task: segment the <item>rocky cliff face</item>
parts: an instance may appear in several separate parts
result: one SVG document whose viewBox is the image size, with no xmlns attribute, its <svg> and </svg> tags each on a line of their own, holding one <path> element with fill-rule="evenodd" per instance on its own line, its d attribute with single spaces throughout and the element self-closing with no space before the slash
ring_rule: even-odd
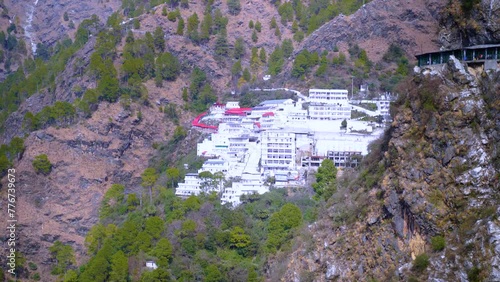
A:
<svg viewBox="0 0 500 282">
<path fill-rule="evenodd" d="M 476 2 L 469 11 L 463 9 L 461 3 L 466 1 L 453 0 L 449 2 L 447 6 L 443 11 L 441 19 L 441 24 L 442 28 L 440 29 L 439 38 L 443 47 L 449 49 L 460 48 L 463 46 L 467 46 L 483 44 L 497 44 L 500 40 L 500 1 L 496 0 L 492 0 L 472 1 Z"/>
<path fill-rule="evenodd" d="M 27 40 L 27 45 L 42 43 L 49 46 L 61 39 L 69 35 L 71 37 L 80 23 L 84 20 L 89 18 L 94 14 L 104 20 L 121 6 L 121 1 L 116 0 L 104 1 L 93 0 L 91 1 L 78 2 L 67 0 L 60 1 L 42 0 L 24 0 L 20 1 L 6 0 L 5 5 L 9 10 L 9 15 L 14 19 L 18 19 L 18 23 Z M 74 23 L 75 29 L 70 28 L 70 22 Z M 69 16 L 67 22 L 64 18 L 65 13 Z M 33 49 L 28 48 L 30 52 Z"/>
<path fill-rule="evenodd" d="M 457 60 L 451 60 L 442 70 L 424 70 L 416 75 L 401 91 L 402 98 L 397 106 L 397 113 L 392 124 L 380 146 L 372 147 L 371 163 L 367 170 L 373 175 L 380 175 L 372 183 L 362 171 L 358 180 L 347 185 L 341 179 L 338 193 L 329 201 L 329 206 L 318 222 L 308 227 L 306 232 L 312 233 L 312 240 L 304 236 L 296 242 L 297 247 L 284 266 L 276 260 L 268 273 L 285 269 L 282 281 L 300 281 L 305 277 L 314 277 L 314 281 L 336 280 L 345 281 L 360 281 L 373 278 L 383 281 L 407 280 L 411 278 L 429 281 L 464 281 L 476 279 L 487 281 L 500 280 L 498 258 L 500 249 L 499 234 L 499 170 L 500 106 L 497 95 L 500 88 L 498 81 L 499 73 L 485 73 L 472 69 L 466 70 Z M 415 265 L 415 257 L 425 253 L 430 257 L 430 265 L 423 269 Z M 444 250 L 430 242 L 441 235 L 445 241 Z"/>
<path fill-rule="evenodd" d="M 410 55 L 438 50 L 439 43 L 435 40 L 439 25 L 439 11 L 444 8 L 446 1 L 436 0 L 401 1 L 396 5 L 390 1 L 376 0 L 366 4 L 354 14 L 349 16 L 340 16 L 324 25 L 305 39 L 301 46 L 311 51 L 324 50 L 332 51 L 335 46 L 345 52 L 349 43 L 358 43 L 361 48 L 365 49 L 371 60 L 379 61 L 391 43 L 398 44 Z"/>
</svg>

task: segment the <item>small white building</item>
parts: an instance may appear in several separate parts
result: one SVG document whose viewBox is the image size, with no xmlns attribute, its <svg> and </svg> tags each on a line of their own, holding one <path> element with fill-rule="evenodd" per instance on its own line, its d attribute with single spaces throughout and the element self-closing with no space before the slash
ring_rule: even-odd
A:
<svg viewBox="0 0 500 282">
<path fill-rule="evenodd" d="M 269 187 L 264 184 L 261 177 L 260 173 L 243 173 L 239 182 L 233 182 L 231 187 L 225 189 L 221 199 L 222 204 L 231 203 L 232 206 L 236 206 L 241 203 L 240 198 L 243 195 L 248 195 L 256 193 L 261 194 L 265 193 L 269 191 Z"/>
<path fill-rule="evenodd" d="M 221 159 L 209 159 L 204 162 L 204 163 L 202 167 L 199 171 L 200 172 L 204 171 L 208 171 L 212 173 L 213 174 L 217 172 L 220 172 L 227 173 L 229 169 L 229 162 L 225 160 Z"/>
<path fill-rule="evenodd" d="M 228 109 L 240 108 L 239 103 L 240 102 L 234 101 L 229 101 L 228 103 L 227 101 L 225 108 Z"/>
<path fill-rule="evenodd" d="M 377 112 L 381 115 L 385 117 L 386 116 L 390 116 L 390 101 L 388 100 L 378 100 L 377 102 L 376 100 L 377 108 Z"/>
<path fill-rule="evenodd" d="M 199 177 L 198 178 L 198 173 L 189 173 L 185 175 L 184 183 L 178 183 L 178 186 L 175 193 L 177 196 L 187 197 L 191 195 L 198 195 L 200 192 L 200 183 L 201 181 Z"/>
<path fill-rule="evenodd" d="M 158 268 L 157 264 L 153 261 L 146 261 L 146 267 L 154 270 Z"/>
<path fill-rule="evenodd" d="M 210 113 L 216 116 L 220 116 L 223 115 L 226 109 L 226 105 L 216 102 L 218 103 L 214 103 L 210 108 Z"/>
</svg>

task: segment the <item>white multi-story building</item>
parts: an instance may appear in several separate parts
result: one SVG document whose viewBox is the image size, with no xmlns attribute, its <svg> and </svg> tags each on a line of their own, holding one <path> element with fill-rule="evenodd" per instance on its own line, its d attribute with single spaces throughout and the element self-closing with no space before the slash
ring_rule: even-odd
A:
<svg viewBox="0 0 500 282">
<path fill-rule="evenodd" d="M 267 112 L 261 115 L 263 116 L 260 119 L 261 129 L 263 130 L 267 130 L 273 128 L 276 118 L 274 113 L 272 112 Z"/>
<path fill-rule="evenodd" d="M 212 133 L 210 138 L 204 139 L 203 142 L 197 144 L 197 156 L 218 156 L 226 154 L 229 151 L 242 151 L 246 150 L 247 144 L 245 144 L 249 142 L 249 135 L 252 131 L 250 129 L 242 127 L 240 123 L 219 123 L 219 129 L 217 133 Z"/>
<path fill-rule="evenodd" d="M 263 184 L 260 173 L 243 173 L 239 182 L 233 182 L 231 187 L 225 189 L 221 199 L 222 204 L 230 203 L 234 206 L 240 205 L 240 197 L 245 194 L 247 195 L 255 193 L 260 194 L 265 193 L 269 191 L 269 187 Z"/>
<path fill-rule="evenodd" d="M 385 117 L 386 116 L 390 116 L 390 101 L 386 100 L 380 100 L 376 101 L 377 106 L 377 110 L 379 114 Z"/>
<path fill-rule="evenodd" d="M 309 119 L 322 120 L 349 119 L 351 115 L 351 108 L 348 103 L 348 90 L 332 89 L 309 89 L 309 99 L 310 103 L 309 108 Z"/>
<path fill-rule="evenodd" d="M 293 170 L 295 166 L 296 146 L 295 133 L 282 130 L 270 130 L 266 131 L 263 131 L 261 135 L 261 141 L 262 147 L 261 152 L 261 164 L 265 171 L 280 171 Z"/>
<path fill-rule="evenodd" d="M 229 151 L 238 152 L 246 151 L 248 149 L 247 147 L 249 143 L 249 135 L 247 134 L 242 134 L 242 135 L 230 137 L 228 138 L 229 144 Z"/>
<path fill-rule="evenodd" d="M 225 174 L 228 172 L 230 165 L 228 161 L 221 159 L 207 159 L 200 170 L 198 170 L 198 173 L 189 173 L 185 175 L 184 183 L 179 183 L 176 189 L 176 195 L 183 196 L 198 195 L 204 190 L 206 190 L 202 192 L 208 192 L 213 191 L 220 192 L 222 188 L 222 183 L 220 183 L 213 185 L 212 184 L 208 185 L 204 184 L 204 180 L 199 178 L 199 173 L 207 171 L 213 174 L 220 172 Z"/>
<path fill-rule="evenodd" d="M 179 196 L 184 196 L 186 197 L 192 195 L 197 195 L 201 192 L 200 187 L 200 183 L 201 181 L 199 177 L 198 178 L 198 173 L 189 173 L 185 175 L 184 183 L 178 183 L 178 187 L 176 188 L 176 192 L 175 194 Z"/>
</svg>

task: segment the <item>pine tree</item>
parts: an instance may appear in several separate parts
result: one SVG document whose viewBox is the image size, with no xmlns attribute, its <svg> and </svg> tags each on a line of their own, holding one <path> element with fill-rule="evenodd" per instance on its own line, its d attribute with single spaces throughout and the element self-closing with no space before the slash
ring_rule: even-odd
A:
<svg viewBox="0 0 500 282">
<path fill-rule="evenodd" d="M 215 53 L 217 56 L 217 57 L 221 58 L 227 55 L 228 55 L 228 50 L 227 33 L 225 29 L 223 29 L 219 34 L 216 40 L 215 45 Z"/>
<path fill-rule="evenodd" d="M 114 254 L 111 258 L 111 270 L 110 274 L 109 279 L 110 282 L 118 282 L 127 281 L 128 279 L 128 260 L 123 251 L 120 250 Z"/>
<path fill-rule="evenodd" d="M 168 52 L 164 53 L 157 58 L 156 63 L 157 76 L 159 76 L 163 79 L 172 81 L 175 80 L 180 73 L 180 64 L 177 58 L 172 54 Z"/>
<path fill-rule="evenodd" d="M 274 29 L 278 26 L 277 25 L 275 17 L 272 17 L 270 24 L 270 29 Z"/>
<path fill-rule="evenodd" d="M 231 69 L 231 74 L 235 77 L 239 77 L 240 74 L 242 70 L 241 61 L 239 60 L 237 60 L 233 65 Z"/>
<path fill-rule="evenodd" d="M 251 62 L 250 60 L 251 67 L 253 70 L 257 70 L 260 66 L 261 62 L 259 57 L 258 54 L 258 49 L 257 47 L 253 47 L 252 49 Z"/>
<path fill-rule="evenodd" d="M 163 52 L 165 47 L 165 43 L 164 32 L 162 28 L 158 26 L 155 30 L 153 34 L 155 48 L 162 52 Z"/>
<path fill-rule="evenodd" d="M 283 54 L 285 58 L 289 58 L 292 54 L 294 50 L 292 41 L 290 39 L 286 39 L 284 40 L 283 40 L 281 48 L 282 48 Z"/>
<path fill-rule="evenodd" d="M 187 29 L 187 34 L 188 38 L 189 38 L 196 43 L 200 40 L 198 31 L 199 21 L 198 15 L 195 13 L 188 18 Z"/>
<path fill-rule="evenodd" d="M 267 55 L 265 49 L 262 47 L 261 47 L 259 55 L 260 61 L 264 64 L 266 63 L 267 59 Z"/>
<path fill-rule="evenodd" d="M 296 33 L 298 30 L 298 25 L 297 21 L 294 20 L 292 24 L 292 33 Z"/>
<path fill-rule="evenodd" d="M 251 78 L 251 75 L 249 70 L 247 69 L 249 68 L 245 68 L 243 72 L 243 76 L 242 77 L 246 80 L 244 81 L 250 82 Z"/>
<path fill-rule="evenodd" d="M 211 14 L 208 12 L 204 15 L 204 18 L 202 22 L 201 21 L 200 31 L 201 29 L 200 36 L 200 40 L 203 41 L 208 41 L 212 32 L 213 21 L 212 18 Z"/>
<path fill-rule="evenodd" d="M 234 47 L 234 57 L 235 59 L 239 59 L 243 57 L 245 53 L 245 47 L 243 39 L 240 37 L 238 37 L 235 42 Z"/>
<path fill-rule="evenodd" d="M 179 35 L 183 35 L 184 33 L 184 21 L 182 17 L 179 17 L 179 21 L 178 22 L 176 34 Z"/>
<path fill-rule="evenodd" d="M 260 33 L 261 32 L 262 26 L 260 22 L 260 21 L 257 20 L 255 24 L 255 30 Z"/>
<path fill-rule="evenodd" d="M 277 36 L 280 40 L 281 38 L 281 33 L 279 27 L 276 27 L 275 32 L 275 36 Z"/>
<path fill-rule="evenodd" d="M 215 28 L 214 32 L 217 33 L 225 29 L 227 25 L 228 21 L 228 19 L 221 14 L 223 13 L 219 10 L 221 9 L 217 9 L 214 14 L 214 23 L 215 25 L 214 30 Z"/>
<path fill-rule="evenodd" d="M 253 30 L 252 35 L 252 40 L 253 42 L 257 42 L 258 40 L 257 34 L 255 30 Z"/>
<path fill-rule="evenodd" d="M 183 101 L 188 102 L 188 93 L 187 88 L 183 88 L 182 93 L 182 97 Z"/>
</svg>

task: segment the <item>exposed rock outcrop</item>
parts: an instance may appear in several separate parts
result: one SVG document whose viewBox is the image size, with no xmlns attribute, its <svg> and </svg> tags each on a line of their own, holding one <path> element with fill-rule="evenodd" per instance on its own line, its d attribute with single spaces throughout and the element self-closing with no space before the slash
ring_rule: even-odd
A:
<svg viewBox="0 0 500 282">
<path fill-rule="evenodd" d="M 358 43 L 361 48 L 365 49 L 372 61 L 379 61 L 391 43 L 399 45 L 410 55 L 433 51 L 439 48 L 438 42 L 432 40 L 433 36 L 428 36 L 437 33 L 439 24 L 439 12 L 445 5 L 447 1 L 435 0 L 401 1 L 396 5 L 389 1 L 381 0 L 375 0 L 366 4 L 351 16 L 340 16 L 325 24 L 305 39 L 301 47 L 313 51 L 332 51 L 335 46 L 345 50 L 349 43 Z"/>
</svg>

